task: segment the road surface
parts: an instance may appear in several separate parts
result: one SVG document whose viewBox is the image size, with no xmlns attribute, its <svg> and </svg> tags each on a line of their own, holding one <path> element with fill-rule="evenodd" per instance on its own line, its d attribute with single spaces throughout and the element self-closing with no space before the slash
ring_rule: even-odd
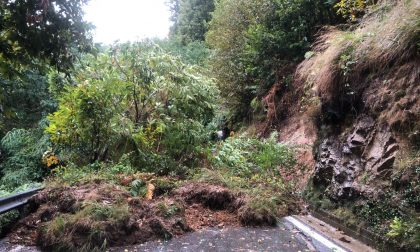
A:
<svg viewBox="0 0 420 252">
<path fill-rule="evenodd" d="M 257 251 L 272 252 L 270 251 L 297 252 L 313 251 L 326 252 L 335 251 L 339 252 L 356 251 L 376 251 L 349 237 L 345 237 L 345 243 L 339 240 L 343 235 L 338 231 L 324 223 L 319 222 L 324 230 L 318 229 L 314 226 L 315 222 L 307 221 L 307 218 L 293 217 L 289 216 L 281 220 L 277 227 L 269 228 L 251 228 L 247 227 L 229 228 L 210 228 L 184 235 L 180 237 L 176 237 L 169 241 L 155 241 L 133 246 L 108 249 L 111 252 L 129 252 L 133 251 L 156 252 L 205 252 L 209 251 L 213 252 L 244 251 L 250 252 Z M 0 252 L 40 252 L 40 249 L 33 247 L 26 247 L 9 244 L 5 239 L 0 242 Z"/>
</svg>

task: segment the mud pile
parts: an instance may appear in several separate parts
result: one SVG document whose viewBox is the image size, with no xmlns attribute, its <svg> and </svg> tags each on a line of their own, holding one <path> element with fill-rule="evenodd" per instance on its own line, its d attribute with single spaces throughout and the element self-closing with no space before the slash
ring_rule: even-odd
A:
<svg viewBox="0 0 420 252">
<path fill-rule="evenodd" d="M 9 235 L 10 242 L 32 246 L 37 246 L 49 250 L 67 250 L 71 251 L 137 244 L 152 240 L 169 239 L 196 230 L 208 227 L 218 227 L 248 225 L 272 225 L 276 223 L 275 217 L 257 214 L 245 206 L 246 196 L 240 193 L 234 193 L 224 187 L 202 183 L 186 183 L 185 185 L 149 200 L 139 197 L 133 197 L 121 187 L 101 181 L 87 183 L 82 185 L 51 188 L 44 190 L 30 200 L 29 209 L 32 213 L 18 222 Z"/>
</svg>

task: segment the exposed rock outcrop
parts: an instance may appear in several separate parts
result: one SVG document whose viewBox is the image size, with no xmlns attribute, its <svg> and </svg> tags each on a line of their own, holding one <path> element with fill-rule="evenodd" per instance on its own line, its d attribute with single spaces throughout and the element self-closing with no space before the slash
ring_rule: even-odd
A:
<svg viewBox="0 0 420 252">
<path fill-rule="evenodd" d="M 399 147 L 389 127 L 385 125 L 378 125 L 372 117 L 364 116 L 357 119 L 354 127 L 338 136 L 325 139 L 319 146 L 316 161 L 314 180 L 316 184 L 325 186 L 330 197 L 335 200 L 344 200 L 353 199 L 362 194 L 371 194 L 369 183 L 373 183 L 378 180 L 389 178 Z M 369 178 L 362 182 L 356 179 L 365 173 L 369 174 Z"/>
</svg>

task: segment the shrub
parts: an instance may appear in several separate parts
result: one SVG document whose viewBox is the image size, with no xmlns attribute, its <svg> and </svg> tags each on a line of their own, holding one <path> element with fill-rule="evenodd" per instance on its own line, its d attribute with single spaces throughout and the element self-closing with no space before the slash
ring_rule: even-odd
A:
<svg viewBox="0 0 420 252">
<path fill-rule="evenodd" d="M 400 248 L 407 248 L 416 250 L 420 249 L 420 220 L 418 217 L 413 220 L 406 221 L 396 217 L 390 225 L 390 230 L 386 235 L 399 245 Z"/>
<path fill-rule="evenodd" d="M 321 25 L 328 24 L 336 22 L 336 18 L 330 5 L 324 1 L 296 0 L 291 1 L 279 0 L 263 0 L 259 1 L 247 0 L 222 0 L 217 3 L 206 39 L 209 45 L 216 51 L 212 62 L 212 66 L 217 77 L 220 90 L 224 96 L 227 107 L 232 111 L 232 120 L 240 121 L 251 112 L 251 102 L 256 97 L 260 98 L 276 83 L 282 83 L 290 72 L 281 73 L 282 68 L 303 58 L 304 54 L 308 50 L 314 34 Z"/>
<path fill-rule="evenodd" d="M 145 182 L 141 180 L 137 179 L 133 181 L 132 182 L 130 186 L 130 191 L 131 195 L 137 197 L 137 196 L 142 197 L 143 197 L 146 195 L 147 191 L 147 187 Z"/>
<path fill-rule="evenodd" d="M 283 144 L 277 143 L 277 134 L 273 133 L 270 138 L 262 140 L 248 137 L 244 135 L 229 139 L 216 148 L 216 155 L 211 158 L 213 165 L 220 168 L 228 168 L 236 176 L 240 176 L 251 177 L 257 174 L 272 176 L 276 176 L 280 175 L 278 168 L 278 166 L 283 166 L 290 169 L 295 163 L 293 153 L 290 148 Z"/>
<path fill-rule="evenodd" d="M 5 190 L 12 191 L 16 188 L 25 184 L 29 184 L 35 182 L 40 182 L 49 172 L 42 163 L 42 156 L 44 151 L 48 150 L 50 145 L 48 137 L 44 135 L 41 127 L 29 130 L 21 129 L 14 129 L 6 134 L 1 141 L 1 148 L 4 152 L 5 156 L 4 161 L 0 163 L 0 172 L 2 175 L 1 180 L 0 190 Z"/>
<path fill-rule="evenodd" d="M 364 14 L 366 10 L 369 5 L 372 5 L 378 1 L 374 0 L 339 0 L 334 6 L 336 9 L 338 14 L 342 15 L 343 17 L 348 18 L 353 21 Z"/>
<path fill-rule="evenodd" d="M 125 86 L 117 81 L 100 81 L 93 80 L 74 87 L 69 87 L 59 100 L 60 106 L 58 111 L 48 117 L 50 124 L 45 131 L 51 136 L 52 141 L 66 147 L 68 147 L 84 156 L 86 161 L 91 162 L 104 159 L 109 146 L 115 139 L 115 132 L 118 132 L 120 121 L 119 115 L 123 112 L 123 102 Z"/>
<path fill-rule="evenodd" d="M 83 164 L 83 159 L 91 163 L 110 159 L 117 161 L 124 153 L 132 153 L 132 163 L 144 170 L 167 172 L 191 163 L 201 144 L 207 141 L 207 133 L 205 127 L 213 117 L 214 103 L 218 94 L 212 79 L 205 76 L 201 68 L 185 64 L 178 58 L 164 52 L 157 46 L 144 43 L 116 45 L 110 53 L 102 53 L 96 57 L 86 57 L 83 67 L 76 78 L 80 85 L 67 89 L 60 99 L 60 106 L 57 112 L 49 116 L 50 124 L 46 131 L 58 147 L 78 153 L 71 161 Z"/>
</svg>

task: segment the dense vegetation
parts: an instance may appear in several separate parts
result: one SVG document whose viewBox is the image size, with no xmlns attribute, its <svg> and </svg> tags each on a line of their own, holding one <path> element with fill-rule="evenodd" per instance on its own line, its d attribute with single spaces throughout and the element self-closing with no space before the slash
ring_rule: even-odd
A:
<svg viewBox="0 0 420 252">
<path fill-rule="evenodd" d="M 327 116 L 319 115 L 327 103 L 349 109 L 355 107 L 359 93 L 366 88 L 360 82 L 366 72 L 379 72 L 393 63 L 412 58 L 418 51 L 418 6 L 393 12 L 393 17 L 404 14 L 408 17 L 397 24 L 383 15 L 395 6 L 368 1 L 352 0 L 331 1 L 309 0 L 169 0 L 173 24 L 168 39 L 121 43 L 112 45 L 93 45 L 90 36 L 91 26 L 83 20 L 82 6 L 88 1 L 42 0 L 0 2 L 0 196 L 43 184 L 50 188 L 75 187 L 93 183 L 103 183 L 133 197 L 148 198 L 150 183 L 165 193 L 187 183 L 203 183 L 222 186 L 244 197 L 239 213 L 243 224 L 271 224 L 276 218 L 299 210 L 298 176 L 309 172 L 310 168 L 298 163 L 295 146 L 279 144 L 277 131 L 264 139 L 273 124 L 287 115 L 287 111 L 313 105 L 321 134 L 327 134 L 324 126 Z M 75 250 L 80 239 L 65 236 L 78 224 L 89 223 L 90 239 L 82 246 L 86 250 L 107 246 L 105 221 L 117 226 L 128 221 L 132 208 L 118 200 L 118 204 L 104 206 L 97 202 L 89 202 L 68 212 L 58 212 L 56 218 L 46 220 L 39 232 L 47 248 Z M 363 207 L 358 217 L 368 222 L 376 213 L 378 226 L 386 222 L 385 232 L 396 242 L 404 241 L 405 248 L 419 246 L 417 212 L 406 218 L 392 209 L 383 214 L 381 204 L 372 203 Z M 319 207 L 334 204 L 319 191 L 306 192 L 307 199 Z M 398 37 L 400 43 L 392 51 L 381 43 L 381 37 Z M 159 210 L 168 216 L 179 214 L 181 207 L 167 206 L 163 202 Z M 418 150 L 416 146 L 407 167 L 418 173 Z M 216 131 L 229 128 L 230 138 L 222 142 L 214 141 Z M 418 204 L 417 183 L 410 190 L 411 209 Z M 0 217 L 0 234 L 9 219 L 16 219 L 16 212 Z M 249 123 L 264 120 L 269 127 L 252 131 Z M 333 210 L 342 215 L 354 217 L 343 204 Z M 316 106 L 307 102 L 314 89 L 319 86 Z M 378 19 L 384 20 L 388 34 L 376 23 Z M 278 103 L 282 98 L 287 100 L 281 108 Z M 61 247 L 55 247 L 60 240 L 65 241 Z M 357 24 L 371 22 L 359 29 Z M 322 28 L 334 25 L 341 28 Z M 413 135 L 417 128 L 410 128 Z"/>
<path fill-rule="evenodd" d="M 242 0 L 240 1 L 219 1 L 215 10 L 206 39 L 210 46 L 215 49 L 215 56 L 212 62 L 213 69 L 218 78 L 221 92 L 225 95 L 227 107 L 230 111 L 233 120 L 240 121 L 251 114 L 252 107 L 257 108 L 261 99 L 273 85 L 277 83 L 287 86 L 294 72 L 290 67 L 301 61 L 307 51 L 318 29 L 323 25 L 336 23 L 338 19 L 331 5 L 323 1 L 275 1 L 271 0 L 255 1 Z M 253 98 L 257 101 L 252 104 Z"/>
</svg>

